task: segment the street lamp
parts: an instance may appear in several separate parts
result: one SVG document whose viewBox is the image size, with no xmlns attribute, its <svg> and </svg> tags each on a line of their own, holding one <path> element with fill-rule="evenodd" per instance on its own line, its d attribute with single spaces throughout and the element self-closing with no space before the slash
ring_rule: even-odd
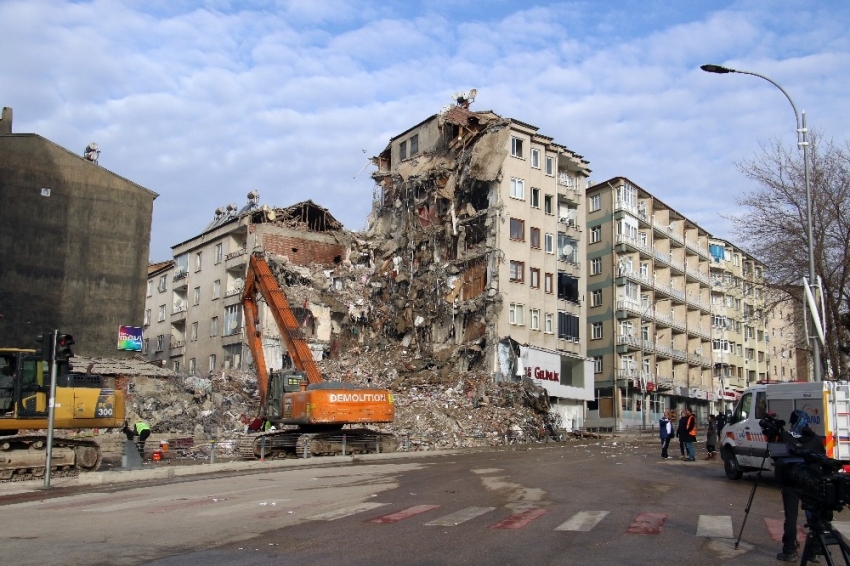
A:
<svg viewBox="0 0 850 566">
<path fill-rule="evenodd" d="M 808 248 L 809 278 L 807 292 L 812 297 L 816 297 L 816 279 L 813 234 L 812 211 L 812 201 L 810 183 L 807 133 L 805 110 L 800 116 L 792 99 L 783 87 L 768 77 L 761 74 L 749 71 L 738 70 L 712 64 L 706 64 L 699 67 L 706 72 L 719 74 L 734 73 L 751 75 L 768 81 L 780 90 L 785 96 L 791 105 L 795 115 L 798 140 L 797 145 L 803 149 L 804 169 L 804 178 L 806 193 L 806 212 Z M 809 331 L 812 351 L 813 381 L 817 382 L 822 381 L 822 371 L 820 357 L 820 345 L 818 341 L 819 327 L 815 305 L 813 300 L 810 309 Z"/>
</svg>

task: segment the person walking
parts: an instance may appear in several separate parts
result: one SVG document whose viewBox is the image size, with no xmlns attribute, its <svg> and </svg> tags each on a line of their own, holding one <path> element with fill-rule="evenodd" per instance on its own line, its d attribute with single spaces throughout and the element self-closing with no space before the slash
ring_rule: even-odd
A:
<svg viewBox="0 0 850 566">
<path fill-rule="evenodd" d="M 669 459 L 668 448 L 671 440 L 674 435 L 672 424 L 669 419 L 669 413 L 665 412 L 659 423 L 659 434 L 661 441 L 661 457 L 664 459 Z"/>
<path fill-rule="evenodd" d="M 694 443 L 696 440 L 696 418 L 693 414 L 691 409 L 689 407 L 684 410 L 685 418 L 685 437 L 684 441 L 686 454 L 686 461 L 695 461 Z"/>
<path fill-rule="evenodd" d="M 679 441 L 680 455 L 682 460 L 686 459 L 685 445 L 687 414 L 687 409 L 683 409 L 677 424 L 676 435 Z"/>
<path fill-rule="evenodd" d="M 719 442 L 722 434 L 722 430 L 726 423 L 726 418 L 722 411 L 716 416 L 716 431 L 718 438 L 718 442 Z"/>
<path fill-rule="evenodd" d="M 716 455 L 716 417 L 713 415 L 709 415 L 706 432 L 706 452 L 707 450 L 706 460 L 713 460 Z"/>
</svg>

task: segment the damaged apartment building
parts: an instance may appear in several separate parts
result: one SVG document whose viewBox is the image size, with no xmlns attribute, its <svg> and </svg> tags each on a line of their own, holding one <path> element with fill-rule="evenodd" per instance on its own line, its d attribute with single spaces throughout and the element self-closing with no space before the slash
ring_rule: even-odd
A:
<svg viewBox="0 0 850 566">
<path fill-rule="evenodd" d="M 590 172 L 587 160 L 538 132 L 538 127 L 488 111 L 470 111 L 475 92 L 457 94 L 455 103 L 391 139 L 385 150 L 374 159 L 376 190 L 367 236 L 375 256 L 372 302 L 387 312 L 388 331 L 422 350 L 430 350 L 435 357 L 449 358 L 457 371 L 482 370 L 504 381 L 526 377 L 547 390 L 553 411 L 560 414 L 565 426 L 582 426 L 586 402 L 593 399 L 593 367 L 586 355 L 586 316 L 585 287 L 580 262 L 587 246 L 582 234 L 584 192 Z"/>
</svg>

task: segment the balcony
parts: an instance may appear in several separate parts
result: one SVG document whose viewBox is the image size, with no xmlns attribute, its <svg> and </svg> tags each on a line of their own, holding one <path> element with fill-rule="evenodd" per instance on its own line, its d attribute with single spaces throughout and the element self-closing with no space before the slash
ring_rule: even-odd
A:
<svg viewBox="0 0 850 566">
<path fill-rule="evenodd" d="M 173 285 L 174 290 L 185 289 L 188 285 L 188 271 L 182 271 L 174 275 L 173 280 L 174 284 Z"/>
<path fill-rule="evenodd" d="M 225 270 L 235 270 L 244 268 L 247 263 L 248 257 L 248 252 L 246 248 L 243 248 L 225 255 Z"/>
<path fill-rule="evenodd" d="M 631 249 L 639 251 L 642 255 L 650 256 L 653 254 L 652 249 L 646 244 L 634 238 L 628 237 L 622 234 L 616 234 L 616 244 L 625 246 Z"/>
<path fill-rule="evenodd" d="M 183 355 L 185 347 L 185 341 L 172 341 L 169 346 L 169 356 L 178 356 Z"/>
<path fill-rule="evenodd" d="M 175 306 L 171 314 L 171 321 L 172 323 L 176 322 L 185 321 L 187 314 L 187 308 L 184 304 L 180 306 Z"/>
<path fill-rule="evenodd" d="M 690 240 L 686 238 L 685 243 L 686 248 L 706 259 L 710 259 L 709 258 L 708 250 L 702 247 L 697 243 Z"/>
</svg>

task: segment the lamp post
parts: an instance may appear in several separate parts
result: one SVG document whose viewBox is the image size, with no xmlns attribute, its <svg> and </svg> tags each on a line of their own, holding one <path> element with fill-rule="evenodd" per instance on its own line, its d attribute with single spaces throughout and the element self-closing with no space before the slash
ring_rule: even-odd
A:
<svg viewBox="0 0 850 566">
<path fill-rule="evenodd" d="M 706 72 L 720 74 L 735 73 L 755 76 L 770 82 L 782 92 L 791 105 L 795 115 L 797 136 L 798 138 L 797 145 L 803 149 L 804 169 L 804 179 L 806 194 L 806 213 L 808 248 L 809 278 L 807 290 L 813 297 L 817 297 L 812 215 L 812 200 L 810 184 L 808 146 L 805 110 L 800 116 L 792 99 L 783 87 L 768 77 L 755 72 L 738 70 L 712 64 L 706 64 L 699 67 Z M 816 328 L 816 310 L 811 308 L 812 313 L 808 322 L 811 343 L 813 368 L 812 375 L 813 381 L 818 382 L 822 381 L 822 374 L 820 350 L 820 345 L 818 341 L 818 332 Z"/>
</svg>

